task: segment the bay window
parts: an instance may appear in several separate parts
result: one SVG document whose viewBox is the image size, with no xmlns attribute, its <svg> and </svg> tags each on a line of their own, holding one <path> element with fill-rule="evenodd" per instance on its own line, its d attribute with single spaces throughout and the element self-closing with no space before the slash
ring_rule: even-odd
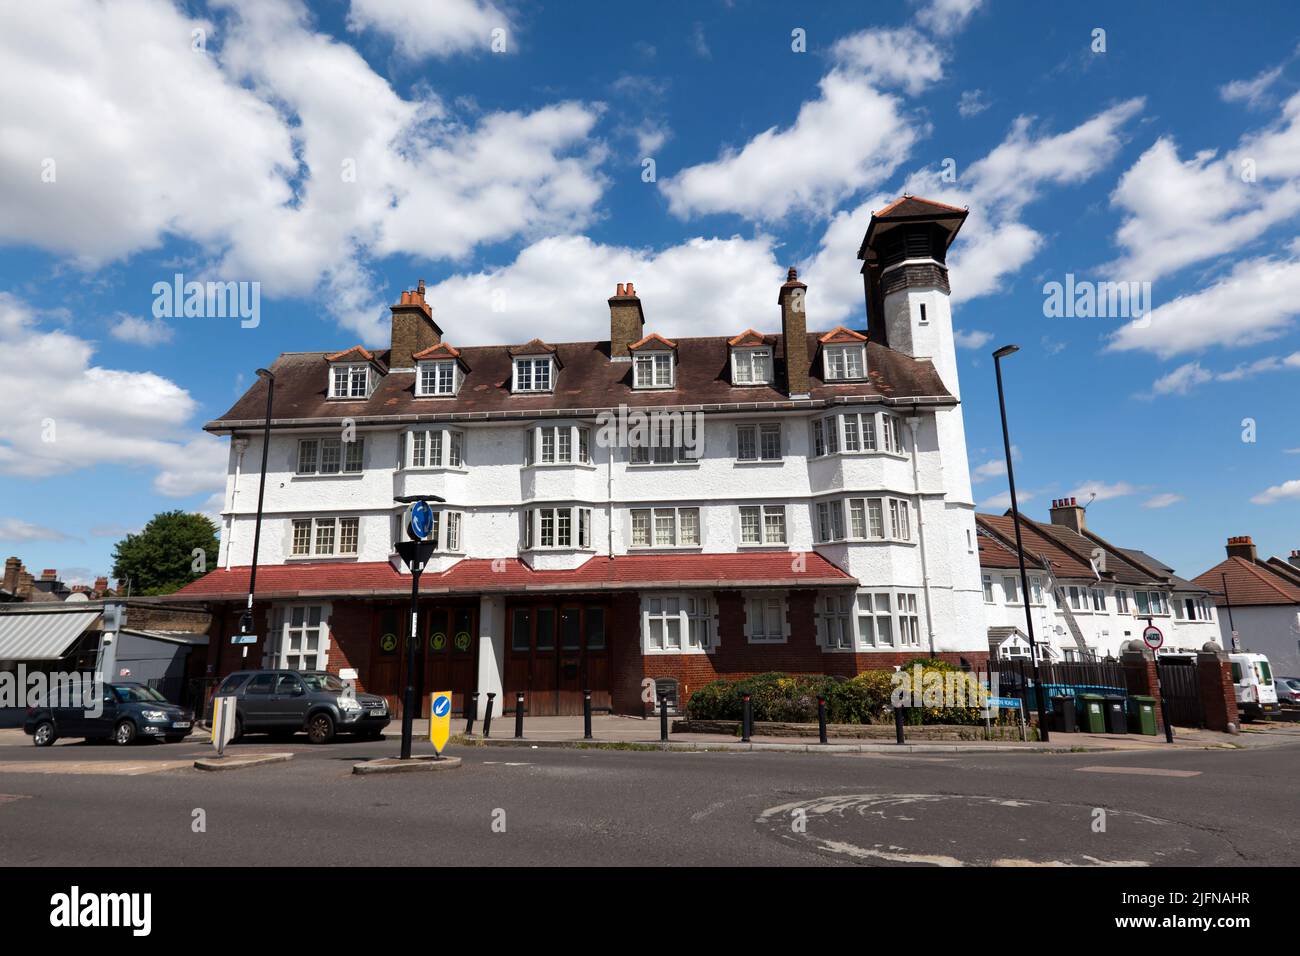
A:
<svg viewBox="0 0 1300 956">
<path fill-rule="evenodd" d="M 854 646 L 854 616 L 855 596 L 851 593 L 823 594 L 819 606 L 819 634 L 824 648 L 834 650 L 851 650 Z"/>
<path fill-rule="evenodd" d="M 755 425 L 737 425 L 737 461 L 779 461 L 782 457 L 781 428 L 780 423 L 766 423 Z"/>
<path fill-rule="evenodd" d="M 590 464 L 590 429 L 580 425 L 535 426 L 528 430 L 525 454 L 525 464 L 530 465 Z"/>
<path fill-rule="evenodd" d="M 906 453 L 902 418 L 885 412 L 850 412 L 824 416 L 813 419 L 813 457 L 821 457 L 842 452 L 850 454 L 871 453 L 879 451 L 901 455 Z"/>
<path fill-rule="evenodd" d="M 524 548 L 534 550 L 561 549 L 589 549 L 591 545 L 591 509 L 573 506 L 530 508 L 524 512 Z"/>
<path fill-rule="evenodd" d="M 917 593 L 900 589 L 899 591 L 860 591 L 856 597 L 858 647 L 866 649 L 877 648 L 919 648 L 921 644 Z M 992 587 L 986 574 L 986 586 Z"/>
<path fill-rule="evenodd" d="M 464 458 L 464 433 L 458 430 L 446 428 L 411 429 L 407 434 L 406 468 L 463 468 L 465 463 Z"/>
</svg>

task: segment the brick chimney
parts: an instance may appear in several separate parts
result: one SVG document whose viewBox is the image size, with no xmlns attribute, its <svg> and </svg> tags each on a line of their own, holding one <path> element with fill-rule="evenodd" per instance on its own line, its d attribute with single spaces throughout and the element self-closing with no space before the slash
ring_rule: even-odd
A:
<svg viewBox="0 0 1300 956">
<path fill-rule="evenodd" d="M 610 311 L 610 338 L 611 358 L 631 359 L 628 346 L 637 342 L 644 337 L 644 315 L 641 303 L 632 282 L 618 283 L 615 294 L 608 300 Z"/>
<path fill-rule="evenodd" d="M 407 369 L 415 367 L 412 355 L 441 342 L 443 332 L 432 318 L 432 311 L 425 299 L 425 282 L 421 278 L 416 289 L 402 292 L 400 301 L 390 307 L 392 315 L 389 369 Z"/>
<path fill-rule="evenodd" d="M 810 393 L 810 383 L 809 378 L 810 360 L 808 352 L 805 296 L 807 285 L 798 280 L 797 271 L 794 267 L 789 267 L 787 281 L 780 287 L 778 299 L 781 309 L 782 333 L 782 347 L 785 364 L 788 395 L 793 398 L 808 397 Z"/>
<path fill-rule="evenodd" d="M 6 558 L 4 569 L 3 582 L 0 586 L 6 591 L 12 593 L 16 593 L 20 574 L 22 570 L 22 562 L 17 556 Z"/>
<path fill-rule="evenodd" d="M 1227 539 L 1226 552 L 1229 557 L 1239 557 L 1256 564 L 1257 558 L 1256 547 L 1252 540 L 1252 536 L 1232 536 Z M 1297 552 L 1293 552 L 1293 559 Z"/>
<path fill-rule="evenodd" d="M 1078 505 L 1075 497 L 1053 499 L 1049 514 L 1051 524 L 1067 527 L 1079 534 L 1083 534 L 1086 527 L 1085 509 Z"/>
<path fill-rule="evenodd" d="M 1300 550 L 1293 549 L 1290 553 L 1288 560 L 1288 563 L 1295 567 L 1300 567 Z"/>
<path fill-rule="evenodd" d="M 108 589 L 108 578 L 105 576 L 99 576 L 94 580 L 93 590 L 100 594 L 104 594 Z"/>
<path fill-rule="evenodd" d="M 40 581 L 45 582 L 52 582 L 57 581 L 57 569 L 44 569 L 41 574 Z"/>
</svg>

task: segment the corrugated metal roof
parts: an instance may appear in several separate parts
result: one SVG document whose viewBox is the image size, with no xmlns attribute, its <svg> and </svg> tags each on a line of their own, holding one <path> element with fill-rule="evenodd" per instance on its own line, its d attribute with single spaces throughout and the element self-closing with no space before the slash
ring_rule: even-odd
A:
<svg viewBox="0 0 1300 956">
<path fill-rule="evenodd" d="M 26 661 L 59 659 L 73 642 L 101 615 L 100 610 L 70 613 L 0 614 L 0 660 Z"/>
</svg>

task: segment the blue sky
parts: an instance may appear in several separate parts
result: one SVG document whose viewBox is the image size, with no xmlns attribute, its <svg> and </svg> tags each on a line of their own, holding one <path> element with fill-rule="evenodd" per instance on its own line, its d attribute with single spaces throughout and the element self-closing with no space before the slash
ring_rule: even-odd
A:
<svg viewBox="0 0 1300 956">
<path fill-rule="evenodd" d="M 218 511 L 225 449 L 201 432 L 278 352 L 385 343 L 386 305 L 421 277 L 452 344 L 605 337 L 614 283 L 635 281 L 651 328 L 669 335 L 777 328 L 775 289 L 792 263 L 807 281 L 810 325 L 864 324 L 854 252 L 872 210 L 905 190 L 971 207 L 951 260 L 962 387 L 977 502 L 990 511 L 1006 507 L 990 350 L 1008 341 L 1023 348 L 1005 367 L 1024 510 L 1044 518 L 1049 498 L 1097 491 L 1089 525 L 1116 543 L 1151 551 L 1190 577 L 1221 559 L 1226 536 L 1251 533 L 1265 554 L 1300 548 L 1300 431 L 1291 408 L 1300 362 L 1294 316 L 1300 309 L 1300 125 L 1300 13 L 1285 3 L 1181 5 L 1177 18 L 1153 3 L 1067 5 L 969 0 L 798 5 L 739 0 L 635 5 L 441 0 L 437 17 L 417 0 L 201 2 L 59 0 L 0 11 L 0 338 L 9 362 L 0 382 L 0 550 L 81 581 L 108 570 L 113 542 L 168 507 Z M 219 318 L 153 319 L 153 285 L 180 271 L 188 278 L 260 282 L 260 325 Z M 1076 279 L 1151 282 L 1153 313 L 1145 319 L 1045 317 L 1043 285 Z"/>
</svg>

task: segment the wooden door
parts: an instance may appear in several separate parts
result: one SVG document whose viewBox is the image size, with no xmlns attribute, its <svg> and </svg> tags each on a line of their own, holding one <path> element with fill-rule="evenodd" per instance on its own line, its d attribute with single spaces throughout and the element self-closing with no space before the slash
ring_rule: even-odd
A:
<svg viewBox="0 0 1300 956">
<path fill-rule="evenodd" d="M 593 709 L 608 710 L 611 704 L 607 644 L 605 630 L 606 606 L 575 601 L 559 601 L 512 606 L 509 610 L 510 633 L 505 672 L 506 711 L 513 711 L 517 691 L 525 691 L 527 714 L 531 716 L 574 716 L 583 714 L 583 691 L 593 690 Z"/>
<path fill-rule="evenodd" d="M 453 697 L 453 711 L 463 714 L 467 697 L 475 688 L 477 677 L 477 651 L 476 628 L 477 608 L 467 605 L 436 605 L 425 611 L 424 628 L 424 665 L 420 689 L 421 702 L 419 712 L 421 717 L 428 718 L 431 693 L 451 689 Z"/>
</svg>

